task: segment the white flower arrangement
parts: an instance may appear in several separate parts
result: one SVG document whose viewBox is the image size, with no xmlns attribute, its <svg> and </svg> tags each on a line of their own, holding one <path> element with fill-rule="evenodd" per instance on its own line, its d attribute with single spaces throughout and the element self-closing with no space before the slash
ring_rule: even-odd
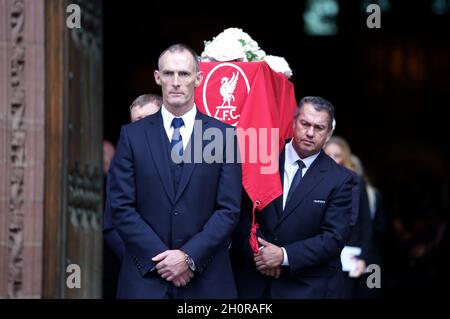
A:
<svg viewBox="0 0 450 319">
<path fill-rule="evenodd" d="M 266 61 L 269 66 L 276 72 L 280 72 L 289 78 L 292 76 L 292 72 L 285 58 L 268 55 L 259 47 L 258 43 L 251 38 L 248 34 L 241 29 L 237 28 L 228 28 L 212 39 L 212 40 L 204 42 L 205 46 L 204 50 L 201 54 L 201 61 L 217 61 L 221 62 L 230 61 L 246 62 L 261 61 Z"/>
<path fill-rule="evenodd" d="M 269 55 L 266 55 L 263 60 L 276 72 L 280 72 L 284 74 L 285 76 L 289 78 L 291 77 L 293 73 L 289 66 L 289 65 L 285 59 L 281 57 Z"/>
</svg>

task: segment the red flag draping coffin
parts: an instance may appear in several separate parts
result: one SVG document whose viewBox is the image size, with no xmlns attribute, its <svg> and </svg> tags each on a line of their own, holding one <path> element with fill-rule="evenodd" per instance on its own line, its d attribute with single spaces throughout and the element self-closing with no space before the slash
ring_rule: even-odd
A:
<svg viewBox="0 0 450 319">
<path fill-rule="evenodd" d="M 195 103 L 200 111 L 238 128 L 238 139 L 241 152 L 243 179 L 243 185 L 253 203 L 254 208 L 261 210 L 273 200 L 282 194 L 282 187 L 278 170 L 278 157 L 286 139 L 292 136 L 292 121 L 296 106 L 295 94 L 293 85 L 283 74 L 274 72 L 265 62 L 200 62 L 200 68 L 204 74 L 203 83 L 195 90 Z"/>
</svg>

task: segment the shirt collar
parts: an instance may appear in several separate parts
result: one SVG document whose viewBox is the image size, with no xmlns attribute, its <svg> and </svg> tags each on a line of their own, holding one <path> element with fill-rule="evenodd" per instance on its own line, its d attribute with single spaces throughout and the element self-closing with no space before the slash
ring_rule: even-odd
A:
<svg viewBox="0 0 450 319">
<path fill-rule="evenodd" d="M 294 140 L 291 140 L 286 146 L 286 150 L 285 154 L 287 162 L 291 166 L 297 166 L 297 165 L 296 161 L 300 159 L 305 164 L 305 168 L 308 169 L 309 168 L 320 153 L 320 151 L 317 153 L 305 158 L 301 158 L 295 150 L 292 144 Z"/>
<path fill-rule="evenodd" d="M 192 109 L 180 117 L 183 119 L 184 124 L 187 129 L 194 126 L 195 118 L 197 113 L 197 109 L 195 103 Z M 167 130 L 171 128 L 173 118 L 177 117 L 174 115 L 165 108 L 164 103 L 161 108 L 161 112 L 165 129 Z"/>
</svg>

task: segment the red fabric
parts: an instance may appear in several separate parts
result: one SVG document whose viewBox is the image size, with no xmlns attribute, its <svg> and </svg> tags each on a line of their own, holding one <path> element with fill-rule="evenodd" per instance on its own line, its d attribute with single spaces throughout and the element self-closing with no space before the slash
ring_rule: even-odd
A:
<svg viewBox="0 0 450 319">
<path fill-rule="evenodd" d="M 195 102 L 199 110 L 224 122 L 245 130 L 252 128 L 256 129 L 257 141 L 246 142 L 244 136 L 238 132 L 238 139 L 242 156 L 243 185 L 253 203 L 253 216 L 250 242 L 253 250 L 257 252 L 256 230 L 258 226 L 254 221 L 255 208 L 260 211 L 272 201 L 282 194 L 282 187 L 278 169 L 278 157 L 286 139 L 292 136 L 292 119 L 297 105 L 293 85 L 283 74 L 274 72 L 265 62 L 200 62 L 200 68 L 204 74 L 203 82 L 195 91 Z M 261 154 L 269 154 L 274 166 L 271 174 L 263 174 L 261 169 L 270 165 L 262 162 Z M 228 95 L 221 88 L 233 79 L 236 79 L 236 86 L 227 100 L 223 97 Z M 250 162 L 250 150 L 258 154 L 256 163 Z M 271 128 L 279 128 L 279 138 L 271 134 Z M 264 132 L 258 129 L 266 128 L 268 138 L 264 138 Z"/>
</svg>

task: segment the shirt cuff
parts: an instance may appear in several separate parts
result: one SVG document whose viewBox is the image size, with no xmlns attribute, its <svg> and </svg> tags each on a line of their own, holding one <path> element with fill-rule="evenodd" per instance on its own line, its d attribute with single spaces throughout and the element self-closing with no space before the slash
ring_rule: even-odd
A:
<svg viewBox="0 0 450 319">
<path fill-rule="evenodd" d="M 286 251 L 284 247 L 281 247 L 281 248 L 283 252 L 283 261 L 281 265 L 282 266 L 289 266 L 289 262 L 288 257 Z"/>
</svg>

